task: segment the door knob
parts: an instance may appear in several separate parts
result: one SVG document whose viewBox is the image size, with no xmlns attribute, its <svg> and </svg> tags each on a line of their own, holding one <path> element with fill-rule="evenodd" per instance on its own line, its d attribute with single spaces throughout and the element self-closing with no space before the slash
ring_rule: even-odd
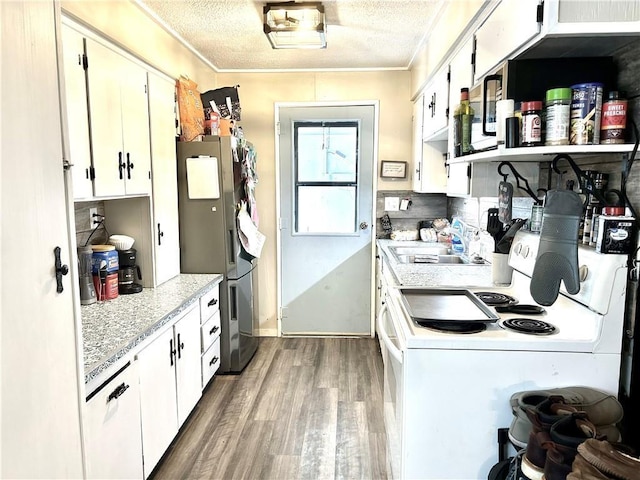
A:
<svg viewBox="0 0 640 480">
<path fill-rule="evenodd" d="M 366 230 L 368 227 L 369 226 L 367 222 L 361 222 L 359 226 L 361 230 Z"/>
</svg>

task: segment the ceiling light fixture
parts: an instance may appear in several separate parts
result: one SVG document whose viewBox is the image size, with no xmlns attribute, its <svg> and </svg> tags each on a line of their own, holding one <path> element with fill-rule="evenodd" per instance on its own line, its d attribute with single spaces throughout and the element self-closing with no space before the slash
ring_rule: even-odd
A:
<svg viewBox="0 0 640 480">
<path fill-rule="evenodd" d="M 273 49 L 319 49 L 326 48 L 326 29 L 324 7 L 320 2 L 302 2 L 298 3 L 291 1 L 278 3 L 268 3 L 263 7 L 264 21 L 264 32 L 267 36 Z"/>
</svg>

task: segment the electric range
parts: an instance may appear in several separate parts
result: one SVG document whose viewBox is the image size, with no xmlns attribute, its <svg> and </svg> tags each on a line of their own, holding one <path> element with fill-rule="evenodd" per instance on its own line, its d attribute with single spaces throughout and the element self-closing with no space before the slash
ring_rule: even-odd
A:
<svg viewBox="0 0 640 480">
<path fill-rule="evenodd" d="M 581 281 L 579 294 L 571 295 L 562 289 L 553 305 L 543 307 L 546 312 L 536 316 L 496 312 L 495 307 L 486 306 L 498 319 L 485 322 L 482 331 L 471 333 L 440 331 L 418 325 L 411 317 L 401 293 L 411 287 L 389 288 L 384 305 L 377 320 L 384 368 L 384 414 L 392 478 L 420 478 L 426 480 L 485 478 L 499 457 L 498 430 L 510 427 L 512 416 L 509 399 L 515 392 L 581 385 L 618 395 L 627 271 L 626 256 L 597 254 L 591 249 L 579 247 L 578 255 Z M 514 268 L 512 283 L 509 287 L 481 287 L 468 289 L 482 298 L 482 292 L 500 293 L 512 297 L 520 304 L 536 305 L 529 290 L 540 236 L 520 231 L 515 237 L 508 263 Z M 543 320 L 555 329 L 544 335 L 522 333 L 505 327 L 504 322 L 532 317 Z"/>
</svg>

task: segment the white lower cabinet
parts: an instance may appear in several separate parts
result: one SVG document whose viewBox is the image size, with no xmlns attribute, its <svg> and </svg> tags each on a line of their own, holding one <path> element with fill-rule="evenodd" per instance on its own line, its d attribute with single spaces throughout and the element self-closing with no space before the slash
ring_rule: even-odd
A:
<svg viewBox="0 0 640 480">
<path fill-rule="evenodd" d="M 142 478 L 143 473 L 142 456 L 142 446 L 139 427 L 140 423 L 140 403 L 137 366 L 135 362 L 129 363 L 117 374 L 94 392 L 90 394 L 86 402 L 84 426 L 87 478 L 94 479 L 105 479 Z"/>
<path fill-rule="evenodd" d="M 201 396 L 200 333 L 200 313 L 197 302 L 173 325 L 137 354 L 140 383 L 140 397 L 144 475 L 146 479 L 155 467 L 183 423 Z"/>
</svg>

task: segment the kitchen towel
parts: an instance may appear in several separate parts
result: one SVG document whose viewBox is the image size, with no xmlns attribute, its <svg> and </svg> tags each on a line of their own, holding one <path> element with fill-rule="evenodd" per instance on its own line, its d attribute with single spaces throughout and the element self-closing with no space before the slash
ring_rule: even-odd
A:
<svg viewBox="0 0 640 480">
<path fill-rule="evenodd" d="M 551 305 L 556 301 L 562 280 L 568 293 L 575 294 L 579 292 L 580 288 L 578 269 L 578 250 L 577 246 L 579 223 L 583 208 L 582 202 L 577 193 L 567 190 L 552 190 L 547 193 L 539 246 L 530 284 L 530 292 L 534 300 L 538 303 L 545 306 Z"/>
<path fill-rule="evenodd" d="M 237 216 L 238 224 L 238 234 L 242 245 L 246 252 L 254 257 L 259 258 L 266 238 L 257 228 L 253 222 L 247 210 L 247 206 L 246 202 L 241 202 Z"/>
</svg>

